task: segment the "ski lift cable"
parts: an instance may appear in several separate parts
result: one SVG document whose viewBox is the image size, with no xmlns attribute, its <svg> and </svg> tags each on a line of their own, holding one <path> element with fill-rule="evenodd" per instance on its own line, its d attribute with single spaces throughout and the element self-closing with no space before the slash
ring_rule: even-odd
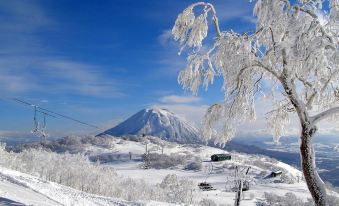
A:
<svg viewBox="0 0 339 206">
<path fill-rule="evenodd" d="M 80 120 L 78 120 L 69 116 L 65 115 L 55 112 L 52 111 L 38 106 L 33 104 L 28 103 L 28 102 L 17 98 L 13 98 L 13 100 L 18 102 L 29 106 L 36 107 L 38 112 L 51 116 L 55 117 L 56 116 L 52 116 L 55 115 L 63 118 L 68 119 L 81 124 L 98 129 L 100 129 L 100 127 L 84 122 Z M 53 115 L 51 115 L 52 113 Z"/>
<path fill-rule="evenodd" d="M 20 103 L 24 103 L 23 104 L 36 108 L 34 109 L 35 113 L 35 117 L 36 117 L 36 113 L 38 112 L 44 115 L 50 116 L 54 118 L 58 118 L 57 117 L 44 111 L 40 111 L 42 110 L 41 107 L 37 106 L 38 105 L 31 104 L 22 100 L 16 99 L 18 98 L 15 98 L 11 99 Z"/>
<path fill-rule="evenodd" d="M 36 111 L 44 115 L 45 116 L 49 116 L 54 118 L 58 118 L 57 117 L 53 115 L 43 111 L 39 110 Z"/>
</svg>

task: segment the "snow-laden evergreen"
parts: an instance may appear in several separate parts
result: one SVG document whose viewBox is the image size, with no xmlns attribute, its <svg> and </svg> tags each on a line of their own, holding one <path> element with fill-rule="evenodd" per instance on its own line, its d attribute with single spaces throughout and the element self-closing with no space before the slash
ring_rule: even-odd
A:
<svg viewBox="0 0 339 206">
<path fill-rule="evenodd" d="M 150 108 L 146 109 L 143 109 L 115 127 L 104 132 L 98 135 L 126 136 L 125 135 L 144 135 L 156 136 L 166 140 L 171 141 L 182 143 L 196 143 L 200 142 L 200 138 L 199 131 L 193 126 L 182 118 L 166 109 L 154 108 Z"/>
</svg>

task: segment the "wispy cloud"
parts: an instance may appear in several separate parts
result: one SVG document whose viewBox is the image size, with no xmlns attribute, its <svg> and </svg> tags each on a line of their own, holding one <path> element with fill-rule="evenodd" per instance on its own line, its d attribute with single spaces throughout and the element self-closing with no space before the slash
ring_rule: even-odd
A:
<svg viewBox="0 0 339 206">
<path fill-rule="evenodd" d="M 166 29 L 168 30 L 163 30 L 163 32 L 158 36 L 158 40 L 161 45 L 163 46 L 167 46 L 169 42 L 171 42 L 173 38 L 171 29 Z"/>
<path fill-rule="evenodd" d="M 58 23 L 48 16 L 42 7 L 34 1 L 2 1 L 0 4 L 0 43 L 1 47 L 0 54 L 0 79 L 1 93 L 9 94 L 39 92 L 50 94 L 59 94 L 63 93 L 102 97 L 120 97 L 122 93 L 119 88 L 117 81 L 110 76 L 104 73 L 104 66 L 70 59 L 72 58 L 56 55 L 54 49 L 49 47 L 41 40 L 40 32 L 56 31 L 58 27 Z"/>
<path fill-rule="evenodd" d="M 174 112 L 174 113 L 179 115 L 190 122 L 197 126 L 201 125 L 202 120 L 206 110 L 209 107 L 206 105 L 199 105 L 179 104 L 163 104 L 159 103 L 161 104 L 154 104 L 153 106 L 155 107 L 167 109 L 170 111 Z"/>
<path fill-rule="evenodd" d="M 167 96 L 161 97 L 160 102 L 170 104 L 184 104 L 197 102 L 201 101 L 201 99 L 200 97 L 192 96 L 184 96 L 174 95 L 171 95 Z"/>
<path fill-rule="evenodd" d="M 0 28 L 17 32 L 34 31 L 38 28 L 43 27 L 50 25 L 53 21 L 44 11 L 40 6 L 33 1 L 2 1 L 0 5 L 0 10 L 2 14 L 3 20 L 3 24 L 1 24 Z"/>
<path fill-rule="evenodd" d="M 117 89 L 117 81 L 110 78 L 107 78 L 100 68 L 100 66 L 82 63 L 66 60 L 61 59 L 57 60 L 54 59 L 41 62 L 41 67 L 44 68 L 41 72 L 42 78 L 52 79 L 58 83 L 57 90 L 66 91 L 72 91 L 81 94 L 93 96 L 100 96 L 115 97 L 124 95 Z"/>
<path fill-rule="evenodd" d="M 17 93 L 30 92 L 59 93 L 72 93 L 90 96 L 107 97 L 118 97 L 123 95 L 117 88 L 117 81 L 106 76 L 102 71 L 99 66 L 53 57 L 42 58 L 37 56 L 30 58 L 26 57 L 8 58 L 4 60 L 0 59 L 0 65 L 2 69 L 0 71 L 0 84 L 3 88 L 3 92 Z"/>
<path fill-rule="evenodd" d="M 202 104 L 201 101 L 202 100 L 200 97 L 190 96 L 168 95 L 159 98 L 158 102 L 153 104 L 152 107 L 164 108 L 169 110 L 179 115 L 196 126 L 200 126 L 205 112 L 208 107 L 208 105 Z"/>
<path fill-rule="evenodd" d="M 38 38 L 39 32 L 55 29 L 56 24 L 44 11 L 36 2 L 32 1 L 0 1 L 0 40 L 1 48 L 0 55 L 21 55 L 31 53 L 40 52 L 45 50 L 45 46 L 43 46 Z M 0 56 L 3 58 L 5 56 Z"/>
<path fill-rule="evenodd" d="M 247 1 L 218 1 L 212 4 L 215 6 L 215 7 L 219 21 L 224 22 L 229 20 L 236 19 L 250 20 L 248 17 L 252 16 L 252 11 L 254 4 Z"/>
</svg>

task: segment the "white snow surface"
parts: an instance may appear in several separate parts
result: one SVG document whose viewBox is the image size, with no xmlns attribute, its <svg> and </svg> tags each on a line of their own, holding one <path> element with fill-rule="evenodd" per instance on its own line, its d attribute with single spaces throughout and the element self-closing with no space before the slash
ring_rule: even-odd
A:
<svg viewBox="0 0 339 206">
<path fill-rule="evenodd" d="M 235 193 L 226 189 L 234 179 L 234 167 L 238 166 L 242 169 L 251 167 L 248 177 L 251 183 L 250 190 L 244 192 L 244 198 L 241 202 L 241 206 L 256 206 L 257 202 L 264 199 L 264 192 L 273 193 L 282 196 L 289 192 L 306 201 L 311 196 L 304 181 L 296 182 L 291 184 L 281 183 L 280 177 L 272 178 L 264 178 L 273 171 L 281 170 L 288 178 L 296 180 L 302 176 L 301 172 L 295 168 L 287 164 L 259 155 L 254 155 L 232 152 L 228 152 L 217 148 L 200 145 L 186 145 L 163 141 L 160 143 L 165 144 L 164 150 L 164 154 L 171 155 L 171 154 L 192 155 L 193 159 L 198 157 L 202 159 L 202 169 L 198 171 L 190 170 L 186 170 L 184 165 L 180 165 L 165 169 L 142 169 L 142 164 L 141 157 L 145 152 L 145 143 L 126 140 L 118 138 L 113 138 L 113 147 L 109 149 L 91 145 L 87 145 L 86 152 L 92 155 L 104 154 L 108 154 L 116 155 L 116 159 L 106 164 L 114 168 L 118 174 L 124 177 L 129 177 L 133 179 L 141 179 L 146 180 L 147 184 L 154 185 L 161 183 L 165 176 L 169 174 L 175 174 L 180 178 L 193 180 L 196 185 L 201 182 L 207 181 L 216 189 L 211 191 L 200 191 L 198 188 L 193 199 L 194 201 L 193 205 L 197 205 L 201 200 L 206 199 L 212 200 L 218 204 L 229 205 L 233 205 L 234 201 Z M 55 183 L 42 180 L 36 177 L 0 167 L 0 199 L 5 198 L 25 204 L 30 205 L 100 205 L 104 206 L 113 205 L 173 205 L 169 203 L 163 203 L 151 201 L 147 202 L 130 202 L 116 198 L 104 197 L 83 192 Z M 228 153 L 232 155 L 232 160 L 217 162 L 210 162 L 210 155 L 219 153 Z M 161 148 L 155 143 L 151 141 L 148 145 L 148 149 L 154 153 L 161 153 Z M 132 152 L 132 160 L 129 160 L 129 152 Z M 213 170 L 209 169 L 213 166 Z"/>
<path fill-rule="evenodd" d="M 245 198 L 241 202 L 241 206 L 255 206 L 259 200 L 263 200 L 264 192 L 273 193 L 282 196 L 289 192 L 293 193 L 298 197 L 306 201 L 311 196 L 304 181 L 301 180 L 302 174 L 299 170 L 285 163 L 274 160 L 264 156 L 259 156 L 240 153 L 230 152 L 233 160 L 220 162 L 211 162 L 209 157 L 213 154 L 228 153 L 227 151 L 213 147 L 198 145 L 185 145 L 174 143 L 168 143 L 164 149 L 164 154 L 170 155 L 173 154 L 180 154 L 184 155 L 190 154 L 196 157 L 200 157 L 203 161 L 203 169 L 200 171 L 193 171 L 185 170 L 183 166 L 178 166 L 166 169 L 148 169 L 146 170 L 141 168 L 141 155 L 145 153 L 145 146 L 143 143 L 119 139 L 115 139 L 114 147 L 111 152 L 117 154 L 121 159 L 108 164 L 115 168 L 118 174 L 135 179 L 144 179 L 147 183 L 155 185 L 161 182 L 164 177 L 169 174 L 176 174 L 179 178 L 190 179 L 197 183 L 206 181 L 212 185 L 216 190 L 210 191 L 199 191 L 194 198 L 196 203 L 203 199 L 210 199 L 219 204 L 234 205 L 235 192 L 226 192 L 226 181 L 231 182 L 234 178 L 234 169 L 232 166 L 237 165 L 242 169 L 251 167 L 249 174 L 251 182 L 251 187 L 249 191 L 244 192 Z M 277 171 L 282 170 L 286 176 L 296 181 L 296 183 L 291 184 L 283 183 L 279 183 L 281 177 L 267 178 L 263 177 L 268 175 L 273 171 Z M 161 149 L 155 144 L 149 142 L 148 149 L 156 153 L 161 153 Z M 91 147 L 90 150 L 94 153 L 108 152 L 103 150 Z M 271 169 L 263 168 L 256 162 L 261 162 L 270 165 Z M 132 161 L 127 158 L 129 152 L 132 152 Z M 208 172 L 210 165 L 213 165 L 213 172 Z M 253 194 L 254 198 L 250 198 Z M 300 182 L 297 182 L 299 178 Z"/>
<path fill-rule="evenodd" d="M 0 205 L 7 203 L 3 198 L 13 201 L 21 203 L 25 205 L 48 206 L 58 206 L 62 205 L 67 206 L 134 206 L 141 206 L 146 205 L 150 206 L 163 205 L 171 205 L 171 204 L 152 201 L 148 202 L 130 202 L 116 198 L 112 198 L 95 195 L 87 193 L 65 186 L 52 182 L 44 181 L 39 178 L 13 170 L 7 169 L 3 167 L 0 167 Z"/>
<path fill-rule="evenodd" d="M 154 108 L 149 108 L 147 109 L 143 109 L 115 127 L 104 132 L 98 136 L 105 134 L 116 136 L 133 135 L 140 135 L 144 134 L 147 135 L 156 136 L 166 140 L 171 141 L 183 143 L 195 143 L 200 142 L 200 135 L 198 130 L 182 118 L 171 112 L 166 109 Z"/>
</svg>

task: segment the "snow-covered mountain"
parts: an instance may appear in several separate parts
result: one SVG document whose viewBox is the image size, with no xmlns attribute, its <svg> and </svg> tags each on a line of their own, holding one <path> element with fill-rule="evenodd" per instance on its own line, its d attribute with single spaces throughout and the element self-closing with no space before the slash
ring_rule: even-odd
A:
<svg viewBox="0 0 339 206">
<path fill-rule="evenodd" d="M 106 135 L 118 136 L 131 135 L 140 135 L 144 134 L 147 135 L 156 136 L 166 140 L 171 141 L 182 143 L 197 143 L 201 141 L 199 131 L 185 120 L 171 112 L 165 109 L 155 108 L 151 108 L 147 109 L 143 109 L 115 127 L 104 132 L 97 136 Z"/>
</svg>

